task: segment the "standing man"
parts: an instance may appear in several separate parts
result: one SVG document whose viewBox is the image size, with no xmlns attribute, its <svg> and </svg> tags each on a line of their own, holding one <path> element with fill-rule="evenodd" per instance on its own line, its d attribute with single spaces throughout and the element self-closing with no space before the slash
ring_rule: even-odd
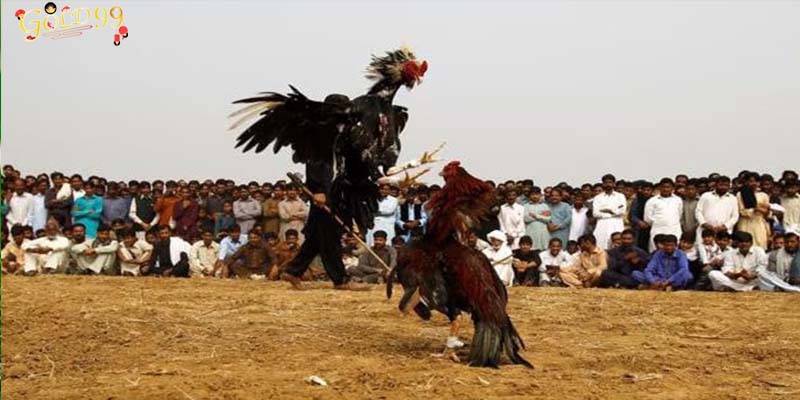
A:
<svg viewBox="0 0 800 400">
<path fill-rule="evenodd" d="M 173 216 L 175 205 L 180 199 L 176 194 L 177 184 L 173 181 L 168 181 L 165 186 L 164 195 L 157 199 L 154 209 L 158 215 L 158 224 L 162 227 L 166 226 L 172 229 L 175 225 L 175 221 L 173 220 Z"/>
<path fill-rule="evenodd" d="M 180 189 L 180 201 L 174 205 L 173 216 L 176 226 L 175 230 L 176 235 L 181 237 L 189 243 L 197 236 L 197 225 L 199 218 L 199 213 L 200 207 L 196 200 L 192 198 L 190 190 L 187 186 Z"/>
<path fill-rule="evenodd" d="M 258 217 L 260 217 L 262 212 L 260 203 L 255 199 L 251 197 L 248 188 L 242 185 L 239 189 L 239 199 L 233 202 L 233 209 L 234 215 L 243 235 L 247 236 L 254 226 Z"/>
<path fill-rule="evenodd" d="M 656 250 L 655 244 L 653 238 L 657 235 L 662 234 L 675 236 L 676 238 L 682 234 L 680 222 L 683 211 L 683 201 L 673 193 L 674 187 L 672 180 L 668 178 L 663 178 L 659 184 L 659 195 L 651 198 L 647 202 L 645 206 L 644 219 L 647 224 L 651 227 L 650 234 L 649 251 L 652 252 Z"/>
<path fill-rule="evenodd" d="M 588 209 L 585 205 L 585 197 L 579 193 L 574 196 L 571 211 L 571 221 L 568 239 L 566 242 L 562 240 L 562 244 L 571 241 L 577 241 L 577 239 L 587 233 L 589 222 Z"/>
<path fill-rule="evenodd" d="M 715 234 L 723 231 L 731 233 L 739 218 L 739 211 L 736 197 L 730 193 L 731 181 L 727 176 L 718 176 L 713 191 L 705 192 L 700 198 L 698 202 L 695 214 L 698 224 L 698 228 L 697 235 L 698 241 L 702 241 L 702 230 L 707 229 L 713 231 Z"/>
<path fill-rule="evenodd" d="M 531 239 L 533 248 L 540 251 L 546 247 L 550 239 L 550 233 L 548 229 L 552 216 L 550 207 L 542 201 L 541 189 L 538 187 L 533 187 L 529 192 L 529 201 L 523 206 L 523 219 L 525 223 L 525 230 L 524 234 Z M 501 216 L 504 211 L 512 217 L 514 216 L 513 208 L 501 209 Z M 507 221 L 514 221 L 506 216 Z M 510 238 L 509 243 L 514 243 Z"/>
<path fill-rule="evenodd" d="M 683 197 L 683 209 L 681 219 L 681 226 L 684 233 L 690 232 L 695 233 L 699 225 L 696 216 L 696 210 L 699 199 L 697 184 L 697 180 L 691 179 L 686 185 Z"/>
<path fill-rule="evenodd" d="M 572 210 L 570 206 L 562 201 L 563 195 L 562 190 L 556 187 L 552 189 L 550 196 L 548 205 L 551 212 L 551 220 L 547 227 L 551 237 L 555 237 L 560 239 L 564 243 L 568 241 L 572 219 Z"/>
<path fill-rule="evenodd" d="M 263 228 L 263 233 L 272 233 L 276 235 L 280 234 L 280 220 L 279 203 L 284 200 L 285 186 L 282 184 L 275 184 L 271 196 L 267 197 L 262 204 Z"/>
<path fill-rule="evenodd" d="M 278 206 L 281 223 L 280 226 L 279 237 L 283 238 L 289 229 L 293 229 L 301 233 L 299 238 L 301 245 L 304 239 L 302 232 L 309 214 L 309 209 L 305 202 L 299 198 L 298 188 L 294 183 L 287 185 L 287 198 L 280 202 Z"/>
<path fill-rule="evenodd" d="M 83 196 L 76 199 L 72 210 L 72 215 L 74 223 L 84 225 L 86 237 L 93 239 L 97 236 L 97 230 L 101 222 L 103 206 L 102 198 L 95 195 L 95 185 L 90 181 L 83 186 L 85 191 Z"/>
<path fill-rule="evenodd" d="M 43 179 L 36 182 L 33 194 L 33 205 L 31 225 L 35 232 L 45 228 L 48 217 L 48 212 L 46 206 L 46 202 L 45 195 L 48 189 L 48 180 Z"/>
<path fill-rule="evenodd" d="M 511 189 L 506 192 L 505 197 L 506 203 L 501 206 L 498 216 L 500 231 L 506 235 L 507 243 L 511 246 L 511 250 L 518 249 L 518 239 L 526 234 L 525 216 L 525 207 L 517 203 L 517 193 L 516 189 Z M 539 204 L 546 212 L 548 222 L 549 220 L 549 210 L 545 204 Z M 543 233 L 549 237 L 547 234 L 546 225 L 542 225 Z M 539 197 L 541 197 L 541 190 L 539 190 Z M 536 246 L 536 241 L 534 238 L 534 246 Z M 536 220 L 541 220 L 538 216 Z"/>
<path fill-rule="evenodd" d="M 626 212 L 626 206 L 627 202 L 624 195 L 615 191 L 616 178 L 612 174 L 608 174 L 602 177 L 602 192 L 594 197 L 592 203 L 592 212 L 594 217 L 598 219 L 594 234 L 597 246 L 601 249 L 609 248 L 609 240 L 612 234 L 624 230 L 624 224 L 623 217 Z"/>
<path fill-rule="evenodd" d="M 386 243 L 391 243 L 395 235 L 395 216 L 399 206 L 397 198 L 390 195 L 391 187 L 387 182 L 379 185 L 379 192 L 378 209 L 374 218 L 374 227 L 367 233 L 368 245 L 372 246 L 374 243 L 374 232 L 383 231 L 386 235 Z"/>
<path fill-rule="evenodd" d="M 404 203 L 397 208 L 395 219 L 397 230 L 397 234 L 402 237 L 407 242 L 414 238 L 422 237 L 428 217 L 423 204 L 417 196 L 415 188 L 409 188 L 405 198 Z"/>
<path fill-rule="evenodd" d="M 737 230 L 749 233 L 753 237 L 754 245 L 763 249 L 767 248 L 770 234 L 770 227 L 767 221 L 771 212 L 769 195 L 759 190 L 759 176 L 755 173 L 748 173 L 744 179 L 745 186 L 742 187 L 737 197 L 739 208 L 740 219 L 737 225 Z"/>
<path fill-rule="evenodd" d="M 786 188 L 784 196 L 781 199 L 781 204 L 785 210 L 783 219 L 783 223 L 785 230 L 790 231 L 800 232 L 800 193 L 797 192 L 800 190 L 800 181 L 796 180 L 790 180 L 786 182 Z"/>
<path fill-rule="evenodd" d="M 151 186 L 149 182 L 144 181 L 139 184 L 139 193 L 133 197 L 128 215 L 130 220 L 134 222 L 134 228 L 138 239 L 143 240 L 145 236 L 145 232 L 158 224 L 159 219 L 154 207 L 155 203 L 151 190 Z"/>
<path fill-rule="evenodd" d="M 113 182 L 109 184 L 107 193 L 103 200 L 103 210 L 101 223 L 111 226 L 114 220 L 119 219 L 126 220 L 129 214 L 129 209 L 127 200 L 119 195 L 120 192 L 118 184 Z"/>
<path fill-rule="evenodd" d="M 7 224 L 9 229 L 13 227 L 16 223 L 23 226 L 31 225 L 33 217 L 34 202 L 33 197 L 30 193 L 26 192 L 26 185 L 23 179 L 18 178 L 14 182 L 14 192 L 8 202 L 9 207 L 9 211 L 6 217 Z"/>
<path fill-rule="evenodd" d="M 60 172 L 52 172 L 51 179 L 53 183 L 53 187 L 47 190 L 45 194 L 45 204 L 51 217 L 55 218 L 61 227 L 69 225 L 71 221 L 70 215 L 70 211 L 72 204 L 72 189 L 68 182 Z"/>
<path fill-rule="evenodd" d="M 647 201 L 652 197 L 653 191 L 653 183 L 646 181 L 638 181 L 636 184 L 637 192 L 629 210 L 629 218 L 635 237 L 636 246 L 642 249 L 649 249 L 650 233 L 650 225 L 644 219 L 644 212 Z"/>
</svg>

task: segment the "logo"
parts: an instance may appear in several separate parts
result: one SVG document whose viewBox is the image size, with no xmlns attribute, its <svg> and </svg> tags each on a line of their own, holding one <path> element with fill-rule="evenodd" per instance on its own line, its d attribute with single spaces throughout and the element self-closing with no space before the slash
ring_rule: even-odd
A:
<svg viewBox="0 0 800 400">
<path fill-rule="evenodd" d="M 114 30 L 113 37 L 113 44 L 118 47 L 129 35 L 129 29 L 124 23 L 124 13 L 122 7 L 116 6 L 108 8 L 100 6 L 93 9 L 82 7 L 73 9 L 68 5 L 61 8 L 60 13 L 55 2 L 47 2 L 42 9 L 25 10 L 21 9 L 17 10 L 14 15 L 18 19 L 20 29 L 24 36 L 24 40 L 31 42 L 38 40 L 42 36 L 55 40 L 81 36 L 86 32 L 110 28 Z"/>
</svg>

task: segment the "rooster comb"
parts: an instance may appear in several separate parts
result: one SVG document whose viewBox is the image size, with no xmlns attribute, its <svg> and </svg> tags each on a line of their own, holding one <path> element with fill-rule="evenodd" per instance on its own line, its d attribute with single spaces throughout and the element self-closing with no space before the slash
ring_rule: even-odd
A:
<svg viewBox="0 0 800 400">
<path fill-rule="evenodd" d="M 366 75 L 367 79 L 379 81 L 388 78 L 394 81 L 398 81 L 402 79 L 402 65 L 408 61 L 414 60 L 417 58 L 409 47 L 404 46 L 396 50 L 386 52 L 384 56 L 380 57 L 373 55 L 372 60 L 367 68 Z"/>
</svg>

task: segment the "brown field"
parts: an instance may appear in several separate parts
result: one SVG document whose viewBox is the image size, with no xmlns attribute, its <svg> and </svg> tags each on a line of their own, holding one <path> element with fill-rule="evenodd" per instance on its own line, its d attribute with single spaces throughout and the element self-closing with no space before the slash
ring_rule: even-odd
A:
<svg viewBox="0 0 800 400">
<path fill-rule="evenodd" d="M 276 282 L 55 276 L 28 278 L 9 276 L 2 281 L 2 399 L 214 399 L 311 398 L 315 399 L 446 398 L 471 399 L 507 398 L 644 399 L 800 399 L 800 297 L 786 294 L 666 293 L 621 291 L 513 288 L 509 312 L 528 346 L 525 356 L 536 365 L 535 371 L 505 364 L 500 370 L 471 368 L 440 356 L 447 330 L 446 320 L 440 314 L 429 324 L 397 313 L 396 298 L 387 303 L 382 286 L 371 292 L 334 292 L 321 283 L 312 290 L 297 293 Z M 304 380 L 312 374 L 325 378 L 329 387 L 312 386 Z M 471 327 L 462 333 L 471 337 Z"/>
</svg>

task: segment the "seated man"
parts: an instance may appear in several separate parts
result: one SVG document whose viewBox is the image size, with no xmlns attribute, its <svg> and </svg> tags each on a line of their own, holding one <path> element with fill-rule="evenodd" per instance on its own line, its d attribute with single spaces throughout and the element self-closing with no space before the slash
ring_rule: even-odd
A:
<svg viewBox="0 0 800 400">
<path fill-rule="evenodd" d="M 521 237 L 519 241 L 519 249 L 513 251 L 513 263 L 516 283 L 520 285 L 529 286 L 537 286 L 539 278 L 539 268 L 542 262 L 539 256 L 539 252 L 532 249 L 533 245 L 532 237 L 526 235 Z"/>
<path fill-rule="evenodd" d="M 141 268 L 142 275 L 147 275 L 169 277 L 179 277 L 188 278 L 190 269 L 189 264 L 189 254 L 191 251 L 191 245 L 179 237 L 173 237 L 171 229 L 168 225 L 161 225 L 158 229 L 158 239 L 154 246 L 153 253 L 149 263 Z"/>
<path fill-rule="evenodd" d="M 404 238 L 399 236 L 395 236 L 391 241 L 391 245 L 396 249 L 394 250 L 399 250 L 406 245 L 406 242 Z"/>
<path fill-rule="evenodd" d="M 65 268 L 69 259 L 68 254 L 69 240 L 60 234 L 58 224 L 54 219 L 45 224 L 45 236 L 25 243 L 20 247 L 25 251 L 25 257 L 23 270 L 26 275 L 33 275 L 39 272 L 52 273 Z"/>
<path fill-rule="evenodd" d="M 561 286 L 563 283 L 560 278 L 560 269 L 571 264 L 573 260 L 572 256 L 566 251 L 562 249 L 562 241 L 558 238 L 551 238 L 549 242 L 548 249 L 540 252 L 539 255 L 541 262 L 538 270 L 539 274 L 539 286 L 545 287 L 550 286 Z"/>
<path fill-rule="evenodd" d="M 800 256 L 798 250 L 800 247 L 800 238 L 797 233 L 791 232 L 787 232 L 784 236 L 784 243 L 783 247 L 770 253 L 768 259 L 768 265 L 766 269 L 759 271 L 759 289 L 766 291 L 771 291 L 780 290 L 790 292 L 800 292 L 800 270 L 792 271 L 793 265 L 800 265 Z"/>
<path fill-rule="evenodd" d="M 712 290 L 711 282 L 707 275 L 712 271 L 721 269 L 728 254 L 737 251 L 731 247 L 731 238 L 729 233 L 725 230 L 715 233 L 709 230 L 703 232 L 702 244 L 699 248 L 699 260 L 703 265 L 702 270 L 696 275 L 693 274 L 695 278 L 694 290 Z"/>
<path fill-rule="evenodd" d="M 394 248 L 387 245 L 388 234 L 385 231 L 379 230 L 373 233 L 373 245 L 371 248 L 375 254 L 377 254 L 384 263 L 389 266 L 389 270 L 370 253 L 368 252 L 360 256 L 358 264 L 356 266 L 346 270 L 348 274 L 352 277 L 354 281 L 369 283 L 381 283 L 385 278 L 389 271 L 393 269 L 396 265 L 397 259 L 397 254 Z"/>
<path fill-rule="evenodd" d="M 141 274 L 141 267 L 148 264 L 152 255 L 153 246 L 141 239 L 137 239 L 136 231 L 131 228 L 125 228 L 120 231 L 121 240 L 117 254 L 120 264 L 121 274 L 124 276 L 137 276 Z"/>
<path fill-rule="evenodd" d="M 193 277 L 214 276 L 215 266 L 220 250 L 220 245 L 214 242 L 213 237 L 213 232 L 209 230 L 204 230 L 201 234 L 201 239 L 193 244 L 191 248 L 189 260 L 190 268 L 190 275 Z"/>
<path fill-rule="evenodd" d="M 491 246 L 485 241 L 480 239 L 474 231 L 469 231 L 466 236 L 465 242 L 467 246 L 474 249 L 482 252 Z"/>
<path fill-rule="evenodd" d="M 251 231 L 248 235 L 248 241 L 235 252 L 224 262 L 222 272 L 222 278 L 228 278 L 232 274 L 239 278 L 261 279 L 265 278 L 273 259 L 270 249 L 257 232 Z"/>
<path fill-rule="evenodd" d="M 498 229 L 489 233 L 487 236 L 490 246 L 482 252 L 490 261 L 501 281 L 508 287 L 513 286 L 514 274 L 512 264 L 513 254 L 507 243 L 507 235 Z"/>
<path fill-rule="evenodd" d="M 4 273 L 12 274 L 23 271 L 26 255 L 25 251 L 20 247 L 26 244 L 28 240 L 24 238 L 24 226 L 17 224 L 11 227 L 12 240 L 8 242 L 2 250 L 0 257 L 0 263 L 2 267 L 2 272 Z"/>
<path fill-rule="evenodd" d="M 595 287 L 599 282 L 601 274 L 607 267 L 607 252 L 596 245 L 596 238 L 591 234 L 586 234 L 579 238 L 578 243 L 581 249 L 580 255 L 569 266 L 561 268 L 559 275 L 563 283 L 572 288 L 584 288 Z"/>
<path fill-rule="evenodd" d="M 633 272 L 638 271 L 643 271 L 649 261 L 649 254 L 645 251 L 635 246 L 636 239 L 632 230 L 626 229 L 621 234 L 619 246 L 608 251 L 608 268 L 602 273 L 598 286 L 604 288 L 621 288 L 634 289 L 640 284 L 633 277 Z"/>
<path fill-rule="evenodd" d="M 214 275 L 217 276 L 217 271 L 221 271 L 224 263 L 227 259 L 229 257 L 243 245 L 247 243 L 247 236 L 241 236 L 241 230 L 238 224 L 233 224 L 228 232 L 230 234 L 220 241 L 220 245 L 217 262 L 215 268 Z"/>
<path fill-rule="evenodd" d="M 118 242 L 110 238 L 111 229 L 108 225 L 102 224 L 97 227 L 95 239 L 87 239 L 85 228 L 77 228 L 79 224 L 73 225 L 73 237 L 76 244 L 71 247 L 70 251 L 77 263 L 77 267 L 81 273 L 92 274 L 98 274 L 103 273 L 111 275 L 116 274 L 115 268 L 116 254 L 119 247 Z"/>
<path fill-rule="evenodd" d="M 728 254 L 720 271 L 715 270 L 710 272 L 708 276 L 714 290 L 721 291 L 750 291 L 757 287 L 758 283 L 758 270 L 762 268 L 766 269 L 768 262 L 768 258 L 764 250 L 759 247 L 753 245 L 753 237 L 749 232 L 735 232 L 733 236 L 739 245 L 737 250 Z"/>
<path fill-rule="evenodd" d="M 635 271 L 631 274 L 635 280 L 653 290 L 663 290 L 670 291 L 676 289 L 684 289 L 692 282 L 693 278 L 689 268 L 689 262 L 685 253 L 678 249 L 678 238 L 674 235 L 666 234 L 661 237 L 659 250 L 656 250 L 653 255 L 644 271 Z"/>
<path fill-rule="evenodd" d="M 285 240 L 276 244 L 273 248 L 274 257 L 273 264 L 270 268 L 268 275 L 268 279 L 273 280 L 278 280 L 281 273 L 285 272 L 289 262 L 296 257 L 299 252 L 299 233 L 294 229 L 289 229 L 284 233 Z M 311 275 L 311 269 L 309 269 L 304 276 L 308 275 L 309 279 Z"/>
</svg>

